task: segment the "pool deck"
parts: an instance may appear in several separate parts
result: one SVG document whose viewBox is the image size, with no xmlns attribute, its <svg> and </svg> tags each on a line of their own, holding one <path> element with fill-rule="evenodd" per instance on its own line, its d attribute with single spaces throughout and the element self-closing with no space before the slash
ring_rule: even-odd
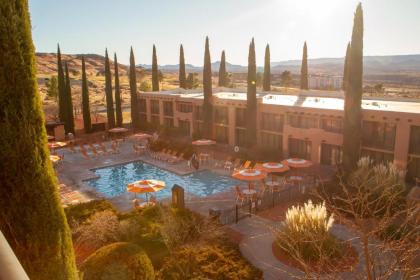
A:
<svg viewBox="0 0 420 280">
<path fill-rule="evenodd" d="M 59 181 L 71 188 L 74 192 L 79 193 L 85 198 L 85 200 L 105 198 L 105 196 L 88 185 L 85 181 L 97 178 L 94 169 L 118 165 L 136 161 L 142 161 L 156 166 L 179 175 L 186 175 L 195 172 L 194 168 L 190 168 L 185 160 L 175 164 L 167 163 L 167 162 L 154 159 L 147 155 L 137 155 L 133 150 L 131 141 L 127 140 L 120 143 L 119 153 L 114 153 L 101 154 L 95 157 L 89 153 L 90 159 L 84 158 L 77 148 L 75 153 L 66 148 L 57 150 L 57 154 L 64 155 L 64 159 L 55 168 Z M 227 190 L 217 194 L 205 197 L 198 197 L 188 193 L 185 194 L 186 205 L 194 211 L 207 215 L 209 208 L 216 207 L 223 209 L 225 207 L 234 205 L 235 196 L 232 190 Z M 118 210 L 125 212 L 132 210 L 133 208 L 132 204 L 133 194 L 125 193 L 109 199 Z M 230 176 L 230 172 L 218 167 L 214 167 L 214 163 L 202 166 L 199 170 L 210 170 L 220 175 Z M 104 142 L 107 148 L 111 147 L 111 142 Z M 160 201 L 163 203 L 169 203 L 170 198 Z M 75 201 L 79 203 L 84 201 Z M 163 180 L 165 178 L 158 178 Z"/>
</svg>

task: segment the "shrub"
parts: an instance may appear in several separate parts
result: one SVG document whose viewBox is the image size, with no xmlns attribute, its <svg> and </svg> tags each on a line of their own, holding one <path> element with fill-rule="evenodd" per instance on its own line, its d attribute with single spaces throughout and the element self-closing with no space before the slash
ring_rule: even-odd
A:
<svg viewBox="0 0 420 280">
<path fill-rule="evenodd" d="M 83 224 L 74 226 L 73 231 L 75 243 L 76 246 L 85 245 L 91 248 L 97 249 L 107 244 L 118 241 L 119 236 L 120 232 L 120 224 L 118 218 L 115 213 L 109 210 L 105 210 L 94 214 L 87 220 Z"/>
<path fill-rule="evenodd" d="M 162 268 L 157 273 L 157 279 L 167 280 L 190 279 L 240 279 L 244 280 L 249 279 L 255 280 L 262 279 L 262 272 L 248 263 L 243 257 L 237 248 L 229 244 L 211 243 L 213 244 L 205 245 L 200 244 L 196 246 L 192 245 L 182 247 L 167 258 Z"/>
<path fill-rule="evenodd" d="M 163 223 L 161 227 L 161 234 L 165 243 L 169 250 L 173 250 L 178 247 L 186 244 L 198 241 L 203 241 L 216 240 L 221 234 L 219 226 L 214 222 L 190 211 L 185 209 L 171 208 L 166 208 L 162 217 Z"/>
<path fill-rule="evenodd" d="M 109 210 L 115 213 L 117 212 L 116 210 L 110 202 L 106 200 L 92 200 L 92 201 L 75 205 L 72 205 L 66 208 L 65 207 L 65 212 L 70 225 L 77 224 L 81 224 L 97 212 Z"/>
<path fill-rule="evenodd" d="M 303 261 L 317 261 L 323 258 L 331 258 L 339 255 L 339 242 L 330 232 L 334 220 L 332 215 L 328 216 L 326 208 L 324 203 L 316 205 L 310 200 L 302 206 L 293 206 L 287 210 L 285 220 L 282 224 L 282 228 L 277 232 L 277 240 L 278 246 L 290 256 L 295 259 Z"/>
<path fill-rule="evenodd" d="M 93 279 L 98 280 L 102 279 L 113 280 L 127 279 L 140 280 L 151 280 L 155 279 L 154 270 L 150 260 L 142 248 L 132 243 L 118 242 L 119 243 L 114 243 L 101 248 L 91 255 L 82 265 L 80 271 L 80 278 L 83 280 L 88 280 Z"/>
</svg>

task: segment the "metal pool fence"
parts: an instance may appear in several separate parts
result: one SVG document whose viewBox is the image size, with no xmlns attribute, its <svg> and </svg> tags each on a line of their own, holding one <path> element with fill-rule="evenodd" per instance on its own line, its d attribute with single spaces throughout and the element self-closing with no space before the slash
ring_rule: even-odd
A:
<svg viewBox="0 0 420 280">
<path fill-rule="evenodd" d="M 264 210 L 272 208 L 276 206 L 287 202 L 301 194 L 300 189 L 293 186 L 289 186 L 288 188 L 279 191 L 271 192 L 266 192 L 255 201 L 247 201 L 241 204 L 237 204 L 232 207 L 220 210 L 219 215 L 219 219 L 220 223 L 225 225 L 230 224 L 236 223 L 242 219 L 243 219 Z"/>
</svg>

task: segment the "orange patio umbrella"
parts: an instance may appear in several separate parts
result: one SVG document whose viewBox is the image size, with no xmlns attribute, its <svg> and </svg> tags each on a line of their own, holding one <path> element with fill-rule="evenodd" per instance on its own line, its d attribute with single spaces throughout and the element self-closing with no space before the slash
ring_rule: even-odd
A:
<svg viewBox="0 0 420 280">
<path fill-rule="evenodd" d="M 61 157 L 56 155 L 50 155 L 49 158 L 50 159 L 52 163 L 56 163 L 60 161 L 61 159 Z"/>
<path fill-rule="evenodd" d="M 197 146 L 207 146 L 216 144 L 216 141 L 212 140 L 205 139 L 202 139 L 198 140 L 194 141 L 193 140 L 192 145 Z"/>
<path fill-rule="evenodd" d="M 283 160 L 282 163 L 289 166 L 289 167 L 296 168 L 304 168 L 312 166 L 313 163 L 310 161 L 305 159 L 295 158 L 288 158 L 290 159 Z"/>
<path fill-rule="evenodd" d="M 152 138 L 153 136 L 149 134 L 145 133 L 138 133 L 131 136 L 133 138 L 141 139 L 145 139 Z"/>
<path fill-rule="evenodd" d="M 62 142 L 56 141 L 57 142 L 52 142 L 48 143 L 48 147 L 53 149 L 63 147 L 67 145 L 67 143 L 66 142 Z"/>
<path fill-rule="evenodd" d="M 157 180 L 150 179 L 148 180 L 142 180 L 131 183 L 127 185 L 127 191 L 130 192 L 137 193 L 135 194 L 140 193 L 140 194 L 145 193 L 147 198 L 147 194 L 151 192 L 156 192 L 161 190 L 165 188 L 166 185 L 165 182 Z"/>
<path fill-rule="evenodd" d="M 264 179 L 267 177 L 267 173 L 265 171 L 258 169 L 242 169 L 233 173 L 232 176 L 233 178 L 244 181 L 250 181 L 248 182 L 255 181 L 256 181 Z"/>
<path fill-rule="evenodd" d="M 268 163 L 263 163 L 260 168 L 262 170 L 263 170 L 268 173 L 280 173 L 288 171 L 290 168 L 286 164 L 275 162 L 266 162 Z"/>
<path fill-rule="evenodd" d="M 123 127 L 114 127 L 116 128 L 109 129 L 108 132 L 113 133 L 123 133 L 128 131 L 128 129 Z"/>
</svg>

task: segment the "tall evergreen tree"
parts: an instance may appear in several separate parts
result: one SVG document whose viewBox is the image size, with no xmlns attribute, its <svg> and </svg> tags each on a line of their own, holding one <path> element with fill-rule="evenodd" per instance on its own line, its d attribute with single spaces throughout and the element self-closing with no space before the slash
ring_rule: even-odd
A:
<svg viewBox="0 0 420 280">
<path fill-rule="evenodd" d="M 301 77 L 300 88 L 306 90 L 309 88 L 308 83 L 308 71 L 307 52 L 307 46 L 306 41 L 305 41 L 303 49 L 302 63 L 301 68 Z"/>
<path fill-rule="evenodd" d="M 267 44 L 265 51 L 265 61 L 264 66 L 263 85 L 263 90 L 266 91 L 270 91 L 271 89 L 271 76 L 270 57 L 270 51 L 269 44 Z"/>
<path fill-rule="evenodd" d="M 123 122 L 123 119 L 121 105 L 121 95 L 119 79 L 119 73 L 117 57 L 116 53 L 114 53 L 114 63 L 115 87 L 115 96 L 116 116 L 116 125 L 119 127 L 121 127 Z"/>
<path fill-rule="evenodd" d="M 90 133 L 91 131 L 91 117 L 89 99 L 89 95 L 87 78 L 86 74 L 85 59 L 83 55 L 82 57 L 82 111 L 83 115 L 84 129 L 85 133 Z"/>
<path fill-rule="evenodd" d="M 206 36 L 205 47 L 204 63 L 203 72 L 203 90 L 204 94 L 203 109 L 203 129 L 202 133 L 205 138 L 209 139 L 213 137 L 212 129 L 213 125 L 213 116 L 212 93 L 212 79 L 211 60 L 209 46 L 209 40 Z"/>
<path fill-rule="evenodd" d="M 30 18 L 27 0 L 15 0 L 13 1 L 0 1 L 0 129 L 1 133 L 0 142 L 0 230 L 4 235 L 30 279 L 38 280 L 51 279 L 78 279 L 70 231 L 60 201 L 55 173 L 50 162 L 49 157 L 43 111 L 37 84 L 35 54 L 32 40 Z"/>
<path fill-rule="evenodd" d="M 66 113 L 65 132 L 68 133 L 75 133 L 74 126 L 74 119 L 73 106 L 72 99 L 71 86 L 69 74 L 68 65 L 66 61 L 65 63 L 65 93 Z"/>
<path fill-rule="evenodd" d="M 343 131 L 343 167 L 345 172 L 347 173 L 353 170 L 356 166 L 360 156 L 361 134 L 361 130 L 362 112 L 361 108 L 363 80 L 363 11 L 360 2 L 355 12 L 351 43 L 349 65 L 348 71 L 349 76 L 348 83 L 345 93 L 344 120 Z"/>
<path fill-rule="evenodd" d="M 221 56 L 221 58 L 219 70 L 219 77 L 218 86 L 223 87 L 227 87 L 227 78 L 226 65 L 225 52 L 223 49 Z"/>
<path fill-rule="evenodd" d="M 156 49 L 155 45 L 153 45 L 153 49 L 152 66 L 152 91 L 159 91 L 159 73 L 157 59 Z"/>
<path fill-rule="evenodd" d="M 185 62 L 183 45 L 181 43 L 180 48 L 180 54 L 179 71 L 179 80 L 180 88 L 186 88 L 186 75 Z"/>
<path fill-rule="evenodd" d="M 349 76 L 350 61 L 350 57 L 351 53 L 350 52 L 351 48 L 350 41 L 347 46 L 345 59 L 344 64 L 343 76 L 342 89 L 345 90 L 346 90 L 349 78 L 348 76 Z"/>
<path fill-rule="evenodd" d="M 61 55 L 60 47 L 58 44 L 57 51 L 57 68 L 58 88 L 58 105 L 59 119 L 62 123 L 66 121 L 65 90 L 65 80 L 62 62 Z"/>
<path fill-rule="evenodd" d="M 257 125 L 257 110 L 256 87 L 256 82 L 257 78 L 256 65 L 255 48 L 254 39 L 252 39 L 249 48 L 248 65 L 247 88 L 247 107 L 246 111 L 247 115 L 247 147 L 250 148 L 254 147 L 256 145 Z"/>
<path fill-rule="evenodd" d="M 135 58 L 134 56 L 133 49 L 131 46 L 130 53 L 130 63 L 129 74 L 130 96 L 131 118 L 132 126 L 133 130 L 139 129 L 140 125 L 139 120 L 139 113 L 137 101 L 137 92 L 136 71 Z"/>
<path fill-rule="evenodd" d="M 113 106 L 112 84 L 112 79 L 109 60 L 107 49 L 106 48 L 105 59 L 105 93 L 106 97 L 107 113 L 108 128 L 112 128 L 115 127 L 114 104 Z"/>
</svg>

